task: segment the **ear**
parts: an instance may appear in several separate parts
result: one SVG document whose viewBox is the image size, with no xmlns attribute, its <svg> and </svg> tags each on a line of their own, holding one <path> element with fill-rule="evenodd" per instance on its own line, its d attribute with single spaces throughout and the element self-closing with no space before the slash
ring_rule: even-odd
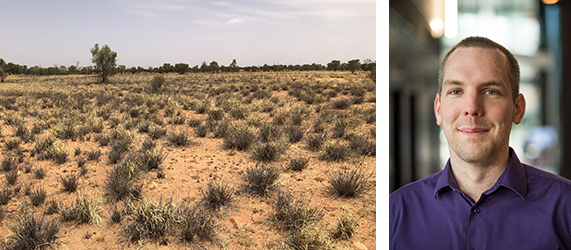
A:
<svg viewBox="0 0 571 250">
<path fill-rule="evenodd" d="M 437 93 L 436 96 L 434 103 L 434 109 L 436 120 L 437 125 L 439 125 L 439 127 L 442 123 L 440 111 L 440 106 L 439 93 Z"/>
<path fill-rule="evenodd" d="M 513 121 L 515 124 L 519 124 L 522 120 L 525 113 L 526 102 L 524 97 L 523 94 L 520 93 L 516 98 L 515 102 L 514 115 Z"/>
</svg>

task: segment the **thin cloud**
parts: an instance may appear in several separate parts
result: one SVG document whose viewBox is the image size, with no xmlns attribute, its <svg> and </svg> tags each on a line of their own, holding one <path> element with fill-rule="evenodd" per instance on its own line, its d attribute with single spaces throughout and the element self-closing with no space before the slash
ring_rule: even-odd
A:
<svg viewBox="0 0 571 250">
<path fill-rule="evenodd" d="M 243 19 L 239 18 L 235 18 L 233 19 L 227 20 L 226 23 L 229 24 L 233 25 L 234 24 L 238 24 L 246 22 Z"/>
<path fill-rule="evenodd" d="M 157 11 L 173 11 L 186 10 L 191 8 L 190 1 L 165 0 L 162 1 L 145 2 L 139 1 L 123 1 L 122 4 L 126 8 L 125 10 L 129 13 L 145 17 L 158 17 Z"/>
</svg>

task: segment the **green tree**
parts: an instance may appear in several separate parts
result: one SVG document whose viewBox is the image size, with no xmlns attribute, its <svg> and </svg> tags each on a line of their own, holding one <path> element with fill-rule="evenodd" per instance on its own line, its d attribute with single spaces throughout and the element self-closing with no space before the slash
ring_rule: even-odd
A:
<svg viewBox="0 0 571 250">
<path fill-rule="evenodd" d="M 210 67 L 210 71 L 213 73 L 217 73 L 219 69 L 219 66 L 217 62 L 216 61 L 212 61 L 209 66 Z"/>
<path fill-rule="evenodd" d="M 1 68 L 0 71 L 0 82 L 3 83 L 4 83 L 6 76 L 7 78 L 7 73 L 5 73 Z"/>
<path fill-rule="evenodd" d="M 239 70 L 239 68 L 237 64 L 236 59 L 233 59 L 232 63 L 229 66 L 231 72 L 238 72 Z"/>
<path fill-rule="evenodd" d="M 347 65 L 349 70 L 350 70 L 352 74 L 353 73 L 358 69 L 360 68 L 360 60 L 358 59 L 354 59 L 349 61 L 348 61 Z"/>
<path fill-rule="evenodd" d="M 176 72 L 180 74 L 184 74 L 184 73 L 188 72 L 189 68 L 189 65 L 184 63 L 179 63 L 175 64 L 174 68 L 174 72 Z"/>
<path fill-rule="evenodd" d="M 327 69 L 331 71 L 332 69 L 332 71 L 336 71 L 340 68 L 341 62 L 338 60 L 332 60 L 331 62 L 327 64 Z"/>
<path fill-rule="evenodd" d="M 112 75 L 116 66 L 117 57 L 117 53 L 111 50 L 108 45 L 104 45 L 100 48 L 98 44 L 94 44 L 96 45 L 91 49 L 92 57 L 92 61 L 95 65 L 95 69 L 98 71 L 101 76 L 101 83 L 106 82 L 108 76 Z"/>
</svg>

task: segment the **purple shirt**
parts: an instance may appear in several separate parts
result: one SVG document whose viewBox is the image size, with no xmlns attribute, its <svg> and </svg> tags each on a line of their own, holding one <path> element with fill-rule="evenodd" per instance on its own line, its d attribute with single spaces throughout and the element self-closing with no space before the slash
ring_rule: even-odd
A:
<svg viewBox="0 0 571 250">
<path fill-rule="evenodd" d="M 430 176 L 402 187 L 389 195 L 390 214 L 389 223 L 390 239 L 390 249 L 436 249 L 440 250 L 451 249 L 457 250 L 462 249 L 515 249 L 519 250 L 534 249 L 571 249 L 571 181 L 556 175 L 521 163 L 510 147 L 510 163 L 493 187 L 482 194 L 480 200 L 476 202 L 460 190 L 451 170 L 449 160 L 445 169 Z"/>
</svg>

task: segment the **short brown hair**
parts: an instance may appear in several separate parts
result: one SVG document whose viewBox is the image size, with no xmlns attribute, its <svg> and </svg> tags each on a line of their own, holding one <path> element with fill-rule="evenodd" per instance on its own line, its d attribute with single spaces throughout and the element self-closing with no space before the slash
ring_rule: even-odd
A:
<svg viewBox="0 0 571 250">
<path fill-rule="evenodd" d="M 504 54 L 508 61 L 508 66 L 509 72 L 508 76 L 512 89 L 512 95 L 514 102 L 519 93 L 520 72 L 519 65 L 515 57 L 511 52 L 501 45 L 487 38 L 483 37 L 469 37 L 464 39 L 452 48 L 445 56 L 441 64 L 439 72 L 438 81 L 438 93 L 441 93 L 442 89 L 443 79 L 446 67 L 447 62 L 450 55 L 458 48 L 464 47 L 467 48 L 474 47 L 483 48 L 498 49 Z"/>
</svg>

